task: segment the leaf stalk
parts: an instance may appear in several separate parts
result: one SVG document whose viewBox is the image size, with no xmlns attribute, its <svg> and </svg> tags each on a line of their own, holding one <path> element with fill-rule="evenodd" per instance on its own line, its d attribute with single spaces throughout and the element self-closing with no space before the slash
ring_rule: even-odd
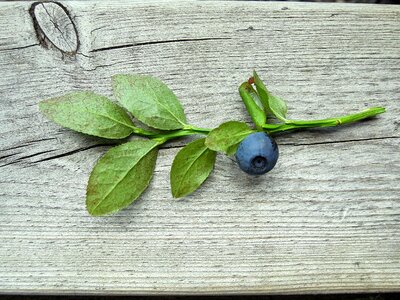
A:
<svg viewBox="0 0 400 300">
<path fill-rule="evenodd" d="M 340 117 L 316 120 L 288 120 L 282 124 L 265 124 L 262 128 L 268 133 L 277 133 L 290 130 L 305 129 L 320 127 L 333 127 L 350 123 L 373 117 L 386 111 L 384 107 L 373 107 L 357 113 L 346 115 Z"/>
</svg>

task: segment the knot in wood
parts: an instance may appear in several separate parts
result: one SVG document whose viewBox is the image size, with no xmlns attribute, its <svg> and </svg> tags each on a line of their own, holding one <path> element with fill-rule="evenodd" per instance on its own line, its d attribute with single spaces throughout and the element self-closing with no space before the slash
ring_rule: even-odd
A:
<svg viewBox="0 0 400 300">
<path fill-rule="evenodd" d="M 71 18 L 67 9 L 59 3 L 55 2 L 36 2 L 31 5 L 30 13 L 33 20 L 35 31 L 41 45 L 47 48 L 53 46 L 62 52 L 68 55 L 75 55 L 79 47 L 79 39 L 77 30 L 74 23 Z"/>
</svg>

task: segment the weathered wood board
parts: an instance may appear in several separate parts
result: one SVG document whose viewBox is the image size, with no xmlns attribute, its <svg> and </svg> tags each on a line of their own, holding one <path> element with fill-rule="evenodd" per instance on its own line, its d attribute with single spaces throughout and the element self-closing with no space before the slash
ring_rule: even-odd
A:
<svg viewBox="0 0 400 300">
<path fill-rule="evenodd" d="M 0 135 L 1 139 L 0 208 L 0 293 L 105 293 L 109 294 L 288 293 L 376 291 L 400 291 L 400 283 L 400 6 L 264 2 L 187 2 L 169 1 L 155 2 L 71 1 L 58 4 L 37 4 L 35 13 L 30 2 L 0 2 Z M 133 206 L 115 215 L 101 218 L 90 217 L 85 210 L 85 188 L 91 168 L 108 147 L 105 141 L 81 135 L 59 127 L 41 116 L 37 105 L 40 100 L 76 90 L 89 89 L 111 97 L 110 76 L 119 73 L 139 73 L 157 76 L 171 86 L 183 102 L 189 121 L 199 126 L 212 127 L 231 119 L 250 121 L 236 89 L 256 68 L 274 93 L 287 99 L 291 118 L 320 118 L 358 111 L 368 106 L 386 106 L 388 111 L 375 119 L 337 129 L 305 131 L 277 137 L 281 154 L 277 167 L 268 175 L 256 178 L 245 176 L 231 159 L 218 155 L 215 171 L 201 189 L 182 200 L 172 200 L 169 188 L 169 170 L 173 157 L 188 139 L 168 144 L 160 152 L 155 175 L 150 187 Z"/>
</svg>

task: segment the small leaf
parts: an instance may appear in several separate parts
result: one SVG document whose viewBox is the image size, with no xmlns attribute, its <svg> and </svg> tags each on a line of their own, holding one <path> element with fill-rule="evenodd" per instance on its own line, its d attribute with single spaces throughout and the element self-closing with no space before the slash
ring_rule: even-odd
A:
<svg viewBox="0 0 400 300">
<path fill-rule="evenodd" d="M 126 207 L 139 197 L 147 187 L 152 177 L 157 157 L 157 142 L 150 140 L 135 140 L 110 149 L 97 163 L 91 173 L 87 189 L 86 205 L 89 213 L 94 216 L 98 216 L 116 212 Z"/>
<path fill-rule="evenodd" d="M 239 88 L 239 92 L 242 99 L 254 123 L 258 128 L 262 128 L 262 127 L 266 122 L 266 116 L 265 112 L 261 109 L 257 103 L 259 100 L 259 98 L 256 92 L 253 88 L 248 82 L 244 82 Z"/>
<path fill-rule="evenodd" d="M 113 88 L 115 96 L 121 104 L 139 120 L 145 124 L 151 127 L 163 130 L 171 130 L 183 128 L 186 122 L 186 119 L 183 108 L 177 97 L 164 83 L 157 79 L 150 76 L 138 75 L 125 75 L 121 74 L 112 76 Z"/>
<path fill-rule="evenodd" d="M 286 120 L 287 106 L 284 100 L 279 97 L 272 95 L 267 89 L 263 82 L 254 70 L 253 76 L 255 85 L 261 101 L 266 111 L 271 113 L 280 120 L 285 122 Z"/>
<path fill-rule="evenodd" d="M 39 107 L 41 111 L 47 118 L 64 127 L 87 134 L 110 139 L 121 139 L 127 137 L 133 132 L 134 126 L 130 118 L 123 108 L 114 103 L 107 98 L 89 91 L 81 91 L 39 102 Z"/>
<path fill-rule="evenodd" d="M 269 100 L 271 113 L 276 116 L 276 117 L 282 121 L 286 121 L 287 106 L 285 100 L 277 96 L 275 96 L 271 94 L 269 94 Z"/>
<path fill-rule="evenodd" d="M 205 139 L 204 138 L 193 141 L 180 150 L 176 156 L 173 162 L 170 173 L 171 189 L 173 197 L 176 198 L 182 197 L 191 193 L 197 189 L 208 177 L 214 167 L 216 156 L 216 152 L 209 149 L 204 145 Z"/>
<path fill-rule="evenodd" d="M 226 154 L 229 156 L 231 156 L 235 155 L 240 144 L 240 143 L 241 142 L 237 143 L 231 146 L 226 150 Z"/>
<path fill-rule="evenodd" d="M 233 152 L 232 151 L 231 147 L 239 143 L 247 136 L 255 130 L 250 129 L 247 124 L 243 122 L 234 121 L 230 121 L 220 125 L 218 128 L 212 130 L 208 135 L 205 142 L 206 146 L 210 149 L 216 151 L 222 151 L 228 154 Z"/>
</svg>

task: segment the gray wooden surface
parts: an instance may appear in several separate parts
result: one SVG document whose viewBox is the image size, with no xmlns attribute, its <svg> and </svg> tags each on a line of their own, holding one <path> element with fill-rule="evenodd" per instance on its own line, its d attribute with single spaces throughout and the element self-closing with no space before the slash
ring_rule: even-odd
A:
<svg viewBox="0 0 400 300">
<path fill-rule="evenodd" d="M 61 6 L 54 4 L 32 6 L 31 2 L 0 2 L 0 135 L 1 139 L 0 210 L 0 293 L 104 293 L 108 294 L 287 293 L 377 291 L 400 291 L 400 104 L 400 7 L 390 6 L 272 2 L 137 2 L 67 1 Z M 358 111 L 368 106 L 386 106 L 389 112 L 375 119 L 339 129 L 314 130 L 277 137 L 281 154 L 277 167 L 268 175 L 256 178 L 245 176 L 231 159 L 218 155 L 215 171 L 200 190 L 180 201 L 173 200 L 170 193 L 168 172 L 174 155 L 188 139 L 167 144 L 160 153 L 154 178 L 148 191 L 130 208 L 110 217 L 92 218 L 85 211 L 85 189 L 91 168 L 108 147 L 106 142 L 61 128 L 44 118 L 38 111 L 37 101 L 75 90 L 90 89 L 111 97 L 110 76 L 117 73 L 142 73 L 157 76 L 171 86 L 183 102 L 189 121 L 199 126 L 212 127 L 231 119 L 250 121 L 237 93 L 237 86 L 250 75 L 253 68 L 257 69 L 272 91 L 288 100 L 290 116 L 294 118 L 320 118 Z"/>
</svg>

